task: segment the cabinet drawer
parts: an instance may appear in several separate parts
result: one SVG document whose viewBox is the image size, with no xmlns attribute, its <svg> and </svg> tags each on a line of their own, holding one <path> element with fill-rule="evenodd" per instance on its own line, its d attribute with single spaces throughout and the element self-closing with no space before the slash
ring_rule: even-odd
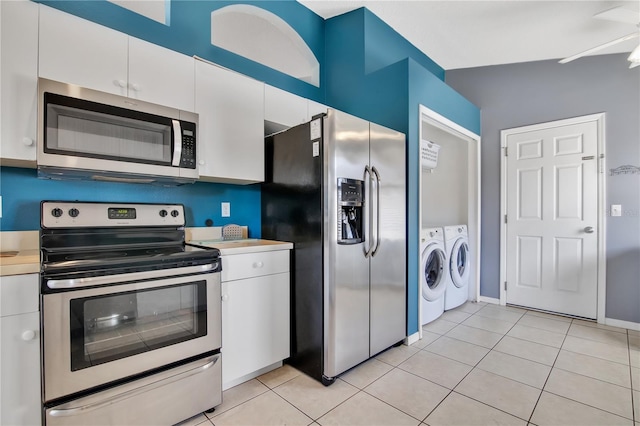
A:
<svg viewBox="0 0 640 426">
<path fill-rule="evenodd" d="M 289 250 L 280 250 L 276 251 L 222 256 L 222 271 L 221 278 L 222 282 L 286 272 L 289 272 L 289 261 L 290 259 Z"/>
<path fill-rule="evenodd" d="M 26 274 L 22 275 L 0 276 L 0 317 L 19 314 L 39 311 L 39 274 Z"/>
</svg>

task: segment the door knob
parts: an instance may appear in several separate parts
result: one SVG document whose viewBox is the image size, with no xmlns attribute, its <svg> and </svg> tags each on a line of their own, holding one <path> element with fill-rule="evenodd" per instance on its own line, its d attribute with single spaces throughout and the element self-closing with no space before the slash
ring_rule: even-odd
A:
<svg viewBox="0 0 640 426">
<path fill-rule="evenodd" d="M 594 232 L 594 228 L 590 226 L 588 226 L 584 228 L 584 232 L 590 234 Z"/>
</svg>

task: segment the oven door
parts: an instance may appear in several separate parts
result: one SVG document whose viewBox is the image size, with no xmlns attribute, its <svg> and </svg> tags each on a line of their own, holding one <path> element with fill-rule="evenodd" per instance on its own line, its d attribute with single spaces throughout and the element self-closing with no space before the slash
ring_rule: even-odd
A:
<svg viewBox="0 0 640 426">
<path fill-rule="evenodd" d="M 109 286 L 43 294 L 42 301 L 44 379 L 44 398 L 46 402 L 130 377 L 219 349 L 221 345 L 221 295 L 219 273 L 199 274 L 117 284 Z M 173 269 L 172 275 L 179 271 Z"/>
</svg>

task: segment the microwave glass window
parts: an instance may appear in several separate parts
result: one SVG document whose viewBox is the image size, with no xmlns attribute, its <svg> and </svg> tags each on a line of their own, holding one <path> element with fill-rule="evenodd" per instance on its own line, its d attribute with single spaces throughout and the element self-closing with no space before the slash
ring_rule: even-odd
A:
<svg viewBox="0 0 640 426">
<path fill-rule="evenodd" d="M 70 300 L 71 370 L 75 371 L 204 336 L 207 332 L 206 321 L 206 281 L 197 282 L 176 286 L 76 299 Z"/>
<path fill-rule="evenodd" d="M 67 152 L 77 155 L 89 157 L 119 160 L 141 160 L 148 163 L 171 164 L 172 148 L 172 128 L 167 124 L 154 123 L 138 120 L 132 118 L 116 116 L 94 111 L 90 111 L 49 103 L 46 109 L 46 150 L 53 152 Z"/>
</svg>

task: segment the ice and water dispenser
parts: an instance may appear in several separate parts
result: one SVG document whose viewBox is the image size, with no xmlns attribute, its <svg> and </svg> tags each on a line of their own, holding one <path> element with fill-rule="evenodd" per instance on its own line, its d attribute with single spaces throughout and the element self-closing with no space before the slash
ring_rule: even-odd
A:
<svg viewBox="0 0 640 426">
<path fill-rule="evenodd" d="M 337 240 L 338 244 L 356 244 L 364 241 L 363 225 L 364 185 L 364 181 L 345 178 L 338 178 L 337 186 L 338 208 L 338 236 Z"/>
</svg>

